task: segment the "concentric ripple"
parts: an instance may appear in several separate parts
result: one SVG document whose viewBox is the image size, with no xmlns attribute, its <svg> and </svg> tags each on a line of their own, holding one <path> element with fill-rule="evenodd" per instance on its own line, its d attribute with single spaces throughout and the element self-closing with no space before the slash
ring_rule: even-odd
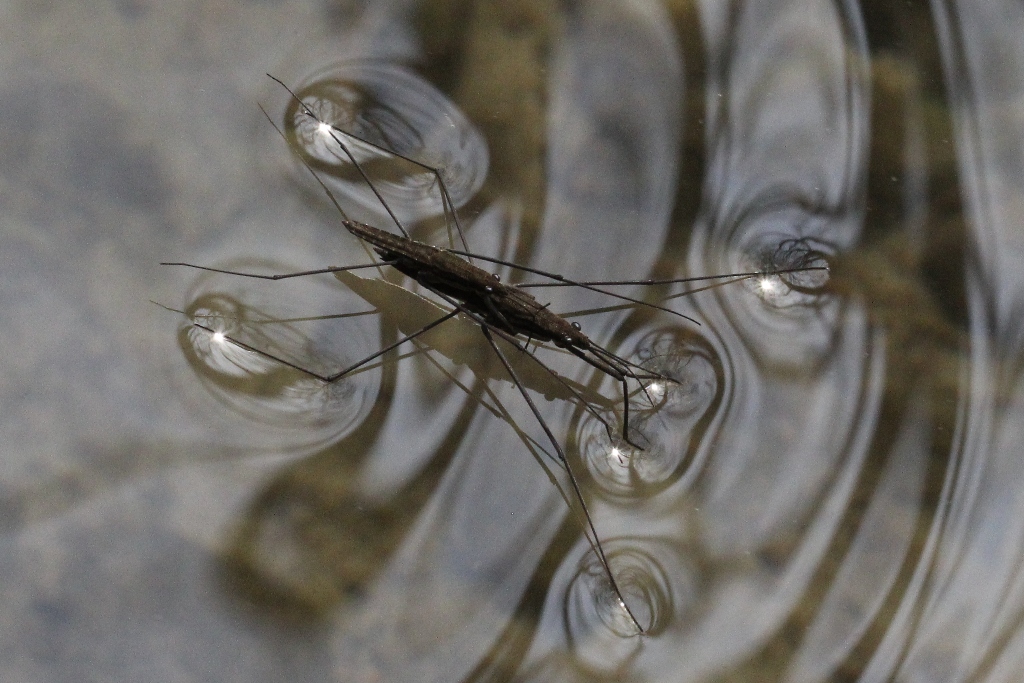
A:
<svg viewBox="0 0 1024 683">
<path fill-rule="evenodd" d="M 605 539 L 603 544 L 618 586 L 632 613 L 643 628 L 645 637 L 656 637 L 678 619 L 694 609 L 696 592 L 700 573 L 677 544 L 660 538 L 620 539 Z M 618 668 L 632 657 L 644 642 L 612 587 L 607 572 L 592 549 L 581 560 L 564 597 L 565 628 L 574 655 L 580 662 L 593 669 L 606 671 Z"/>
<path fill-rule="evenodd" d="M 488 170 L 488 153 L 484 138 L 446 95 L 410 71 L 393 64 L 359 61 L 338 63 L 319 72 L 294 90 L 302 104 L 291 98 L 284 115 L 286 133 L 306 162 L 325 177 L 341 206 L 353 217 L 370 220 L 386 216 L 379 198 L 375 196 L 339 141 L 344 144 L 403 223 L 439 215 L 445 210 L 437 178 L 428 166 L 439 170 L 455 207 L 465 204 L 482 185 Z M 305 108 L 309 109 L 326 127 L 308 115 Z"/>
<path fill-rule="evenodd" d="M 293 294 L 287 284 L 275 283 L 272 289 L 242 287 L 243 295 L 222 288 L 240 281 L 206 271 L 193 282 L 178 334 L 179 347 L 209 396 L 247 418 L 263 439 L 274 442 L 273 431 L 292 447 L 310 447 L 337 439 L 364 419 L 377 397 L 381 375 L 373 365 L 329 384 L 298 368 L 326 376 L 379 349 L 378 327 L 371 308 L 355 294 L 331 281 L 301 282 L 293 288 L 303 295 L 292 305 L 277 302 Z M 286 272 L 295 268 L 277 263 L 244 261 L 216 264 L 226 270 Z M 316 315 L 325 311 L 350 310 L 356 315 Z M 271 303 L 249 303 L 254 297 L 264 295 Z M 300 315 L 285 316 L 281 313 L 296 306 Z M 312 296 L 322 288 L 327 288 L 320 297 Z"/>
<path fill-rule="evenodd" d="M 711 351 L 699 338 L 671 328 L 648 332 L 637 341 L 635 358 L 646 369 L 664 376 L 666 380 L 645 381 L 645 386 L 630 397 L 630 443 L 622 439 L 617 431 L 610 434 L 600 421 L 588 414 L 582 419 L 578 436 L 584 462 L 594 481 L 606 496 L 622 500 L 646 498 L 669 486 L 685 472 L 692 459 L 720 393 L 720 373 Z M 613 430 L 619 429 L 622 415 L 609 415 L 607 419 Z"/>
</svg>

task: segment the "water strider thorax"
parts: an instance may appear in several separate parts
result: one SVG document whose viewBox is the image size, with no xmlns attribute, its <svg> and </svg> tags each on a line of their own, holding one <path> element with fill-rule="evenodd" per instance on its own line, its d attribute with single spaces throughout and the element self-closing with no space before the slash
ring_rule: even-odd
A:
<svg viewBox="0 0 1024 683">
<path fill-rule="evenodd" d="M 520 335 L 541 341 L 550 341 L 560 347 L 591 348 L 592 341 L 570 322 L 552 312 L 526 291 L 500 282 L 497 276 L 448 251 L 379 229 L 356 221 L 347 220 L 342 223 L 354 235 L 372 245 L 383 261 L 428 288 L 459 301 L 468 311 L 481 317 L 488 323 L 512 335 Z"/>
</svg>

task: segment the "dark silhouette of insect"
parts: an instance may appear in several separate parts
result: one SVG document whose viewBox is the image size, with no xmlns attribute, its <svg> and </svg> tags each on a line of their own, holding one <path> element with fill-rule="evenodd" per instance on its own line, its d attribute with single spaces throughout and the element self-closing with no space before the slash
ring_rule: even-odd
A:
<svg viewBox="0 0 1024 683">
<path fill-rule="evenodd" d="M 570 353 L 620 384 L 622 392 L 621 439 L 642 451 L 629 435 L 629 380 L 635 381 L 646 394 L 645 380 L 676 382 L 671 378 L 642 367 L 603 348 L 583 333 L 579 324 L 559 316 L 525 290 L 530 287 L 553 286 L 578 286 L 638 305 L 664 311 L 699 325 L 696 320 L 667 308 L 607 290 L 610 285 L 654 285 L 719 280 L 725 283 L 751 278 L 828 269 L 824 266 L 802 264 L 790 268 L 704 277 L 656 280 L 574 281 L 560 275 L 461 250 L 441 248 L 413 240 L 341 137 L 347 137 L 425 169 L 436 177 L 446 221 L 450 215 L 463 246 L 467 246 L 453 202 L 438 169 L 331 126 L 319 118 L 285 83 L 271 76 L 299 105 L 301 113 L 316 122 L 319 132 L 330 137 L 351 162 L 393 220 L 401 236 L 348 218 L 330 189 L 304 159 L 304 163 L 343 218 L 342 223 L 351 234 L 374 248 L 381 262 L 270 275 L 220 269 L 181 262 L 165 262 L 160 265 L 181 266 L 242 277 L 277 280 L 391 265 L 451 306 L 452 310 L 377 352 L 330 375 L 321 374 L 223 334 L 197 321 L 192 324 L 239 346 L 328 383 L 335 382 L 382 355 L 461 314 L 475 322 L 537 420 L 564 467 L 579 507 L 587 535 L 619 603 L 640 635 L 645 631 L 625 600 L 609 564 L 578 481 L 561 446 L 501 347 L 494 341 L 497 336 L 533 360 L 580 401 L 581 405 L 605 426 L 610 439 L 614 440 L 612 426 L 579 392 L 527 349 L 530 342 L 547 342 Z M 548 278 L 546 283 L 503 284 L 498 277 L 471 262 L 474 258 Z M 287 142 L 286 136 L 262 107 L 264 115 Z"/>
</svg>

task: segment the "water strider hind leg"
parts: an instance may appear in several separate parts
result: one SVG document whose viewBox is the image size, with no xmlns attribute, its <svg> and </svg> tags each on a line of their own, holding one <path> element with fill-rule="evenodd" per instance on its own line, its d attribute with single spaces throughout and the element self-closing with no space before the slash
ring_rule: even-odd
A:
<svg viewBox="0 0 1024 683">
<path fill-rule="evenodd" d="M 510 363 L 493 338 L 490 331 L 486 325 L 482 325 L 480 330 L 508 373 L 555 450 L 567 473 L 576 498 L 583 513 L 585 524 L 589 531 L 588 538 L 593 537 L 593 547 L 607 575 L 610 584 L 619 602 L 640 634 L 645 632 L 627 603 L 614 577 L 579 484 L 561 447 Z"/>
</svg>

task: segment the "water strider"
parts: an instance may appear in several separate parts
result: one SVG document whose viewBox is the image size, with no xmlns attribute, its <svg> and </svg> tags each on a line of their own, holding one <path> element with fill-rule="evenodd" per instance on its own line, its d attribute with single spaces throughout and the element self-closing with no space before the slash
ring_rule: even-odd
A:
<svg viewBox="0 0 1024 683">
<path fill-rule="evenodd" d="M 440 170 L 341 130 L 320 119 L 297 95 L 279 80 L 271 76 L 297 102 L 303 115 L 315 121 L 317 132 L 343 152 L 389 214 L 401 235 L 350 219 L 319 175 L 302 160 L 342 217 L 343 227 L 378 253 L 379 262 L 278 274 L 262 274 L 221 269 L 182 262 L 165 262 L 160 265 L 181 266 L 242 277 L 277 280 L 384 266 L 393 267 L 447 303 L 452 309 L 426 325 L 361 360 L 331 374 L 318 373 L 236 339 L 193 319 L 192 325 L 215 336 L 330 384 L 390 351 L 461 314 L 478 325 L 483 336 L 527 404 L 564 467 L 580 510 L 585 531 L 619 604 L 639 634 L 645 633 L 616 582 L 578 481 L 562 448 L 495 336 L 538 364 L 578 400 L 584 409 L 601 422 L 613 440 L 611 425 L 581 394 L 527 348 L 547 343 L 570 353 L 620 384 L 622 392 L 621 439 L 639 449 L 629 436 L 629 380 L 635 381 L 646 395 L 645 381 L 674 382 L 672 378 L 649 370 L 611 352 L 589 338 L 579 325 L 551 311 L 548 304 L 541 304 L 527 289 L 532 287 L 579 286 L 624 301 L 670 313 L 699 325 L 694 319 L 662 306 L 604 289 L 621 285 L 660 285 L 704 281 L 730 282 L 827 269 L 819 255 L 808 254 L 794 267 L 703 277 L 654 280 L 576 281 L 563 276 L 470 252 L 461 228 L 456 211 Z M 362 168 L 343 138 L 349 138 L 427 170 L 436 178 L 446 222 L 450 217 L 464 249 L 441 248 L 411 239 L 407 230 Z M 473 260 L 493 263 L 547 278 L 550 282 L 505 284 L 494 274 L 476 265 Z M 281 136 L 287 138 L 264 109 L 264 113 Z"/>
</svg>

